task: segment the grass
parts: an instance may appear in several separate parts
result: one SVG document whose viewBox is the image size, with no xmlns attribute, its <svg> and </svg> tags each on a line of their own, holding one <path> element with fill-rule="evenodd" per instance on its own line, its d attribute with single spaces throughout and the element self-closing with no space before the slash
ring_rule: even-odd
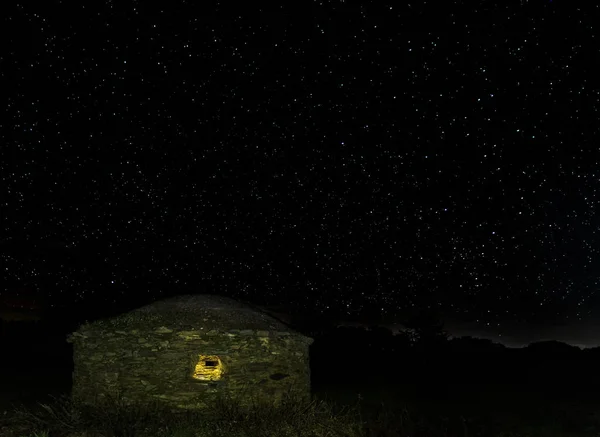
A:
<svg viewBox="0 0 600 437">
<path fill-rule="evenodd" d="M 600 436 L 600 420 L 594 409 L 584 409 L 568 404 L 551 408 L 546 405 L 532 406 L 526 415 L 522 407 L 513 401 L 514 411 L 504 411 L 496 405 L 496 416 L 485 416 L 477 409 L 470 408 L 409 404 L 384 397 L 386 392 L 356 393 L 353 402 L 325 399 L 324 394 L 317 396 L 309 403 L 300 403 L 288 394 L 279 407 L 270 407 L 256 401 L 243 407 L 230 398 L 222 397 L 207 411 L 174 413 L 160 404 L 128 405 L 118 398 L 98 400 L 94 407 L 76 403 L 68 396 L 53 397 L 50 402 L 28 406 L 20 405 L 10 414 L 0 418 L 0 437 L 266 437 L 574 437 L 578 436 L 595 437 Z M 489 409 L 492 405 L 483 404 L 480 409 Z"/>
<path fill-rule="evenodd" d="M 94 406 L 79 404 L 67 396 L 55 397 L 51 403 L 41 403 L 34 406 L 19 406 L 4 422 L 5 434 L 0 433 L 2 437 L 151 437 L 305 437 L 362 436 L 363 425 L 360 421 L 360 414 L 348 409 L 336 409 L 322 401 L 313 401 L 307 404 L 298 402 L 288 394 L 279 407 L 269 407 L 257 401 L 243 407 L 230 398 L 222 397 L 207 411 L 189 411 L 176 413 L 158 403 L 134 406 L 126 404 L 117 398 L 97 401 Z M 13 430 L 10 435 L 5 432 L 9 429 Z"/>
</svg>

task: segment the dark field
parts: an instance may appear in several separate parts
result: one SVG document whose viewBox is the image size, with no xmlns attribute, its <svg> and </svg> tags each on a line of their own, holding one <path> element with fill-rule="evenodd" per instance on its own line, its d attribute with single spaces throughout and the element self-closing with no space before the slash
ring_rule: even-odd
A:
<svg viewBox="0 0 600 437">
<path fill-rule="evenodd" d="M 546 436 L 600 436 L 600 354 L 595 350 L 581 350 L 557 343 L 540 344 L 524 349 L 508 349 L 486 342 L 467 340 L 453 340 L 426 347 L 416 347 L 382 331 L 370 333 L 354 329 L 340 329 L 316 336 L 311 351 L 313 399 L 329 401 L 337 412 L 344 405 L 355 407 L 354 418 L 362 423 L 362 436 L 493 436 L 497 437 Z M 50 402 L 51 396 L 69 392 L 71 373 L 71 348 L 65 341 L 65 333 L 40 326 L 26 331 L 8 333 L 1 342 L 0 403 L 0 417 L 6 421 L 11 415 L 15 404 L 24 404 L 35 408 L 38 402 Z M 297 434 L 302 435 L 350 435 L 329 430 L 330 434 Z M 6 424 L 0 436 L 11 436 Z"/>
</svg>

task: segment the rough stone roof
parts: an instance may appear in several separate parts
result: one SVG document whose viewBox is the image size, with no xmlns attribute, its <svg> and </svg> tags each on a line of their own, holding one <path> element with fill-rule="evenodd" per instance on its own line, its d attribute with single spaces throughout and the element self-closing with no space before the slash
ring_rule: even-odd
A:
<svg viewBox="0 0 600 437">
<path fill-rule="evenodd" d="M 270 331 L 285 332 L 291 334 L 301 335 L 269 315 L 230 298 L 216 295 L 200 294 L 196 295 L 182 295 L 157 301 L 134 310 L 111 318 L 99 320 L 83 326 L 90 328 L 127 329 L 137 329 L 141 330 L 157 328 L 162 326 L 172 329 L 190 329 L 206 331 L 212 331 L 229 332 L 237 330 Z"/>
</svg>

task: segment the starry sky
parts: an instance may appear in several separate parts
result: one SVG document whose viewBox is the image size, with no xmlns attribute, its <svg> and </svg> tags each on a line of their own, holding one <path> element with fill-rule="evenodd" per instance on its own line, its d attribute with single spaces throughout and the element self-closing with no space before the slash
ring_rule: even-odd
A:
<svg viewBox="0 0 600 437">
<path fill-rule="evenodd" d="M 3 295 L 34 293 L 54 305 L 124 305 L 179 293 L 211 292 L 310 313 L 391 320 L 427 307 L 466 323 L 498 330 L 520 323 L 532 325 L 582 323 L 600 316 L 600 241 L 598 209 L 600 76 L 597 70 L 600 44 L 599 7 L 595 2 L 542 1 L 410 2 L 307 1 L 266 4 L 175 0 L 171 2 L 112 1 L 84 2 L 50 0 L 39 4 L 15 3 L 0 19 L 7 43 L 0 53 L 0 79 L 5 95 L 1 122 L 0 171 L 2 177 L 0 255 Z"/>
</svg>

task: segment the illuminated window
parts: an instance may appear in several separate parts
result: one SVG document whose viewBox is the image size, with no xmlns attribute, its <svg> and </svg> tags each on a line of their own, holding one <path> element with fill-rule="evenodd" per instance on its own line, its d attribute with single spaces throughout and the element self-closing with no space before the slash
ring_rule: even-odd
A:
<svg viewBox="0 0 600 437">
<path fill-rule="evenodd" d="M 221 379 L 224 370 L 223 365 L 219 357 L 217 356 L 199 355 L 199 358 L 194 370 L 193 377 L 194 379 L 208 381 L 212 381 Z"/>
</svg>

